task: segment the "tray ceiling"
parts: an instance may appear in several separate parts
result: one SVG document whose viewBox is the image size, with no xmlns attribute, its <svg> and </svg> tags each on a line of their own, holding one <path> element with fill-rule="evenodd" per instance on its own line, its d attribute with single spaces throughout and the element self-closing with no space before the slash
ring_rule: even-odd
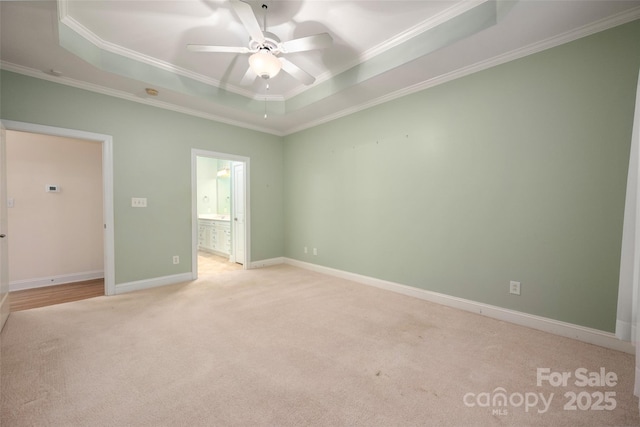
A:
<svg viewBox="0 0 640 427">
<path fill-rule="evenodd" d="M 138 1 L 106 0 L 79 1 L 60 0 L 56 1 L 0 1 L 1 34 L 0 57 L 2 68 L 86 89 L 279 135 L 284 135 L 325 122 L 376 104 L 640 18 L 640 1 L 559 1 L 529 0 L 513 1 L 362 1 L 248 1 L 261 24 L 264 17 L 263 3 L 268 5 L 266 20 L 267 29 L 284 41 L 324 32 L 332 36 L 334 43 L 328 49 L 288 54 L 286 58 L 317 78 L 315 83 L 307 86 L 283 72 L 268 81 L 258 78 L 251 84 L 240 83 L 248 67 L 247 54 L 189 52 L 186 44 L 246 45 L 250 37 L 227 0 Z M 147 95 L 146 88 L 156 88 L 158 96 Z"/>
</svg>

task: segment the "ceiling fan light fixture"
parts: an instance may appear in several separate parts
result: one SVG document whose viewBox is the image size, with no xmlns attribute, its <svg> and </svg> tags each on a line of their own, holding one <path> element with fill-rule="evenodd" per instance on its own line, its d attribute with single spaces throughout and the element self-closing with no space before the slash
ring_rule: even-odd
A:
<svg viewBox="0 0 640 427">
<path fill-rule="evenodd" d="M 268 50 L 270 49 L 262 48 L 260 50 L 249 57 L 249 63 L 252 70 L 260 77 L 267 79 L 275 77 L 281 69 L 282 65 L 279 59 Z"/>
</svg>

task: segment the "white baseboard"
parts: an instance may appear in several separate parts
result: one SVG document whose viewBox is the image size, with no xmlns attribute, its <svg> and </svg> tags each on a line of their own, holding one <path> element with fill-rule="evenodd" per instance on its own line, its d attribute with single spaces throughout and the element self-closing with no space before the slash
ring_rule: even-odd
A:
<svg viewBox="0 0 640 427">
<path fill-rule="evenodd" d="M 70 283 L 104 278 L 104 271 L 92 271 L 86 272 L 76 273 L 39 278 L 19 280 L 13 281 L 9 283 L 9 291 L 14 291 L 30 289 L 43 287 L 61 284 Z"/>
<path fill-rule="evenodd" d="M 430 291 L 344 271 L 284 257 L 282 261 L 286 264 L 379 288 L 414 297 L 451 307 L 487 316 L 496 319 L 585 342 L 607 348 L 631 354 L 635 354 L 635 347 L 629 342 L 618 339 L 615 334 L 556 320 L 477 302 Z"/>
<path fill-rule="evenodd" d="M 141 280 L 119 284 L 116 285 L 116 294 L 121 294 L 129 292 L 152 288 L 162 286 L 191 281 L 193 281 L 192 272 L 173 275 Z"/>
<path fill-rule="evenodd" d="M 261 268 L 285 263 L 285 258 L 283 257 L 277 257 L 279 258 L 274 258 L 263 260 L 252 262 L 250 264 L 250 268 L 252 269 L 257 268 Z"/>
</svg>

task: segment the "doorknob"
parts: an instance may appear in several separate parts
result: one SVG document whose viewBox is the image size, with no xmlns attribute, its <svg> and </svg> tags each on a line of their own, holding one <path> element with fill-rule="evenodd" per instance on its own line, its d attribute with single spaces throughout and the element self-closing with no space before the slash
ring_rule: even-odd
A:
<svg viewBox="0 0 640 427">
<path fill-rule="evenodd" d="M 234 221 L 237 221 L 238 220 L 236 216 L 234 219 Z"/>
<path fill-rule="evenodd" d="M 0 234 L 0 238 L 2 238 L 6 237 L 6 234 Z"/>
</svg>

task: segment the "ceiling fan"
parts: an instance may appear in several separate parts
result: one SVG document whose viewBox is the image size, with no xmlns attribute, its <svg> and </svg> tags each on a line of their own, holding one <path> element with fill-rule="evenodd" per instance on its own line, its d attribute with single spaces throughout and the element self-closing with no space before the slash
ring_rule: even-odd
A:
<svg viewBox="0 0 640 427">
<path fill-rule="evenodd" d="M 262 29 L 250 5 L 240 0 L 230 0 L 232 7 L 251 37 L 247 47 L 216 46 L 193 44 L 188 44 L 187 49 L 194 52 L 200 52 L 253 54 L 249 57 L 249 67 L 240 84 L 249 84 L 258 76 L 267 79 L 275 77 L 281 69 L 306 85 L 311 85 L 316 78 L 297 66 L 284 57 L 285 54 L 326 48 L 332 45 L 333 39 L 327 32 L 283 42 L 274 34 L 266 31 L 266 13 L 267 5 L 263 4 L 261 8 L 265 9 L 264 29 Z"/>
</svg>

